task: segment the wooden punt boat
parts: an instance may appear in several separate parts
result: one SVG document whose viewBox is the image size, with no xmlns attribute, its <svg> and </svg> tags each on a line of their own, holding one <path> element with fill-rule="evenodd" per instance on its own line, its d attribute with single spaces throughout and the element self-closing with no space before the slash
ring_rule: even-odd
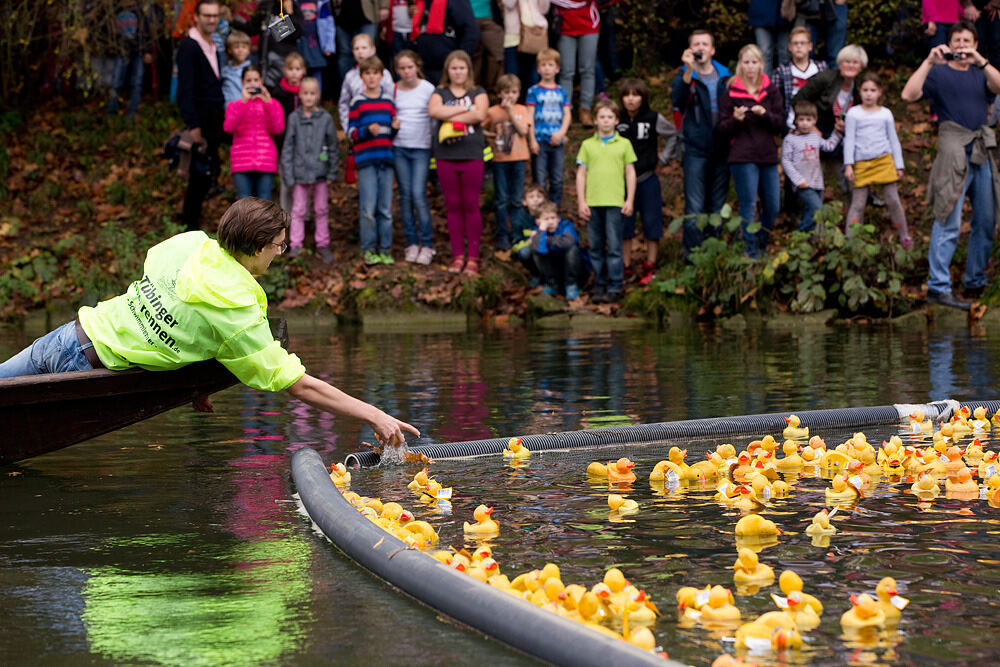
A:
<svg viewBox="0 0 1000 667">
<path fill-rule="evenodd" d="M 236 384 L 238 380 L 215 359 L 189 365 L 176 371 L 148 371 L 140 369 L 113 371 L 104 369 L 0 379 L 0 422 L 6 435 L 0 443 L 0 467 L 75 444 L 143 420 Z M 270 323 L 276 339 L 287 347 L 286 320 L 272 318 Z"/>
</svg>

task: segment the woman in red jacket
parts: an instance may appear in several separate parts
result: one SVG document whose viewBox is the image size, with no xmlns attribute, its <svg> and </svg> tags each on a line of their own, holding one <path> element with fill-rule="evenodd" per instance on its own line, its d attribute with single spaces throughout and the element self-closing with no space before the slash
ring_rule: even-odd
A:
<svg viewBox="0 0 1000 667">
<path fill-rule="evenodd" d="M 739 201 L 739 211 L 747 255 L 759 257 L 765 249 L 780 206 L 780 188 L 777 167 L 779 160 L 776 139 L 784 130 L 784 109 L 781 92 L 763 71 L 763 57 L 759 48 L 751 43 L 740 50 L 735 75 L 729 79 L 726 95 L 720 96 L 718 129 L 722 136 L 729 140 L 729 167 Z M 760 230 L 754 234 L 748 233 L 747 227 L 754 219 L 759 195 L 761 203 Z"/>
<path fill-rule="evenodd" d="M 234 135 L 230 156 L 232 173 L 236 189 L 237 200 L 250 196 L 254 196 L 267 200 L 271 199 L 274 176 L 277 172 L 277 150 L 273 138 L 284 130 L 284 115 L 280 103 L 271 97 L 263 82 L 260 67 L 249 65 L 244 71 L 242 77 L 243 90 L 241 99 L 232 101 L 226 108 L 224 130 Z"/>
</svg>

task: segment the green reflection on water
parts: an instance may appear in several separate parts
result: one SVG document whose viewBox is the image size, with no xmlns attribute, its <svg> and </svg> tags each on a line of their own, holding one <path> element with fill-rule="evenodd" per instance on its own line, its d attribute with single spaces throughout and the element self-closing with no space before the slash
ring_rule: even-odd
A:
<svg viewBox="0 0 1000 667">
<path fill-rule="evenodd" d="M 91 650 L 118 662 L 149 662 L 190 665 L 255 664 L 278 662 L 283 655 L 296 651 L 306 634 L 299 606 L 309 603 L 309 569 L 311 550 L 308 543 L 291 533 L 282 538 L 235 544 L 226 555 L 230 565 L 217 572 L 176 572 L 130 571 L 110 566 L 85 570 L 88 577 L 81 591 L 86 605 L 82 616 Z M 117 547 L 177 543 L 177 536 L 147 535 L 118 540 Z"/>
</svg>

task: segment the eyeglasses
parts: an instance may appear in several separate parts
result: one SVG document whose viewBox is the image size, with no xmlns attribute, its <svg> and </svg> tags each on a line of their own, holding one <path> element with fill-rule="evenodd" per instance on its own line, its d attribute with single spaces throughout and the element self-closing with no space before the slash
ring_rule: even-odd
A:
<svg viewBox="0 0 1000 667">
<path fill-rule="evenodd" d="M 278 247 L 278 254 L 283 254 L 287 250 L 288 246 L 286 242 L 278 243 L 272 242 L 269 244 Z"/>
<path fill-rule="evenodd" d="M 206 19 L 216 19 L 220 18 L 220 14 L 217 13 L 213 14 L 209 14 L 201 12 L 197 13 L 201 18 Z"/>
</svg>

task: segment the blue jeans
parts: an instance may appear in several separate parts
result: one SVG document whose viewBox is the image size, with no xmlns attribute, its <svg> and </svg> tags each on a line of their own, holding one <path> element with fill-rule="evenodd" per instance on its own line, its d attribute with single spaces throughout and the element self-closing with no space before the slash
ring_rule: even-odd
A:
<svg viewBox="0 0 1000 667">
<path fill-rule="evenodd" d="M 557 204 L 557 206 L 561 206 L 565 152 L 565 145 L 553 146 L 546 139 L 539 141 L 540 150 L 535 159 L 534 172 L 534 178 L 535 182 L 547 188 L 549 199 Z"/>
<path fill-rule="evenodd" d="M 765 249 L 780 206 L 780 186 L 776 164 L 732 163 L 730 169 L 739 202 L 739 214 L 742 219 L 741 224 L 747 256 L 759 257 Z M 761 229 L 755 234 L 747 233 L 747 227 L 755 218 L 758 196 L 761 202 Z"/>
<path fill-rule="evenodd" d="M 432 221 L 427 194 L 427 186 L 429 169 L 430 149 L 394 147 L 394 163 L 397 182 L 399 186 L 399 201 L 402 223 L 407 245 L 419 245 L 433 249 L 433 238 Z M 416 225 L 413 217 L 416 213 Z"/>
<path fill-rule="evenodd" d="M 119 102 L 119 95 L 126 85 L 130 85 L 130 96 L 127 114 L 134 115 L 137 111 L 141 97 L 144 72 L 143 54 L 138 54 L 130 58 L 122 57 L 115 58 L 113 66 L 112 91 L 107 107 L 107 113 L 112 114 L 117 113 Z"/>
<path fill-rule="evenodd" d="M 274 174 L 270 172 L 247 171 L 245 172 L 236 172 L 232 174 L 235 186 L 237 200 L 250 196 L 255 196 L 261 199 L 270 200 L 272 193 Z"/>
<path fill-rule="evenodd" d="M 803 214 L 799 225 L 796 231 L 805 232 L 812 231 L 815 227 L 815 214 L 822 206 L 822 199 L 823 191 L 818 189 L 806 188 L 799 188 L 794 191 L 803 204 Z"/>
<path fill-rule="evenodd" d="M 74 371 L 93 370 L 76 336 L 75 323 L 71 321 L 38 338 L 29 346 L 0 365 L 0 379 L 31 375 Z"/>
<path fill-rule="evenodd" d="M 577 244 L 564 251 L 551 251 L 544 253 L 530 252 L 537 271 L 536 275 L 540 275 L 544 285 L 555 289 L 562 294 L 568 286 L 583 284 L 587 277 L 583 263 L 581 249 Z"/>
<path fill-rule="evenodd" d="M 978 166 L 970 163 L 966 182 L 956 205 L 945 221 L 934 220 L 928 251 L 929 274 L 928 290 L 945 294 L 951 291 L 950 265 L 960 235 L 962 206 L 967 192 L 971 193 L 972 221 L 967 253 L 964 282 L 966 288 L 980 288 L 987 284 L 985 269 L 991 253 L 994 235 L 994 205 L 990 164 L 987 162 Z"/>
<path fill-rule="evenodd" d="M 336 49 L 337 65 L 341 82 L 349 70 L 356 64 L 352 51 L 351 41 L 356 34 L 365 33 L 371 36 L 374 44 L 376 41 L 377 24 L 363 24 L 355 34 L 336 24 Z"/>
<path fill-rule="evenodd" d="M 622 237 L 621 208 L 613 206 L 591 206 L 591 216 L 587 224 L 591 263 L 593 267 L 595 280 L 595 291 L 614 290 L 619 291 L 623 290 L 624 267 L 622 248 Z"/>
<path fill-rule="evenodd" d="M 788 51 L 789 33 L 789 28 L 769 27 L 758 27 L 753 27 L 756 44 L 762 51 L 765 72 L 770 78 L 775 68 L 775 56 L 778 64 L 786 64 L 791 57 Z"/>
<path fill-rule="evenodd" d="M 362 252 L 368 251 L 389 252 L 392 244 L 392 222 L 391 211 L 393 188 L 393 168 L 389 165 L 368 165 L 357 169 L 357 174 L 360 205 L 360 240 Z"/>
<path fill-rule="evenodd" d="M 704 233 L 717 235 L 717 231 L 708 226 L 704 231 L 698 229 L 693 216 L 702 214 L 719 212 L 725 203 L 729 184 L 729 167 L 725 159 L 702 153 L 696 149 L 685 147 L 682 160 L 683 180 L 685 198 L 683 244 L 685 257 L 702 242 Z"/>
<path fill-rule="evenodd" d="M 579 71 L 580 77 L 580 91 L 579 108 L 591 110 L 595 89 L 595 67 L 600 34 L 598 33 L 584 35 L 574 36 L 563 35 L 559 37 L 557 48 L 560 54 L 561 66 L 559 77 L 559 84 L 572 99 L 574 75 Z"/>
<path fill-rule="evenodd" d="M 824 54 L 829 67 L 836 68 L 836 61 L 838 53 L 846 44 L 848 16 L 848 6 L 846 2 L 842 4 L 832 3 L 832 16 L 823 16 L 816 20 L 812 20 L 808 22 L 814 44 L 818 44 L 822 36 L 824 44 Z"/>
<path fill-rule="evenodd" d="M 494 200 L 496 208 L 497 247 L 503 251 L 511 247 L 511 234 L 509 220 L 513 219 L 516 210 L 522 206 L 526 161 L 494 162 Z"/>
</svg>

